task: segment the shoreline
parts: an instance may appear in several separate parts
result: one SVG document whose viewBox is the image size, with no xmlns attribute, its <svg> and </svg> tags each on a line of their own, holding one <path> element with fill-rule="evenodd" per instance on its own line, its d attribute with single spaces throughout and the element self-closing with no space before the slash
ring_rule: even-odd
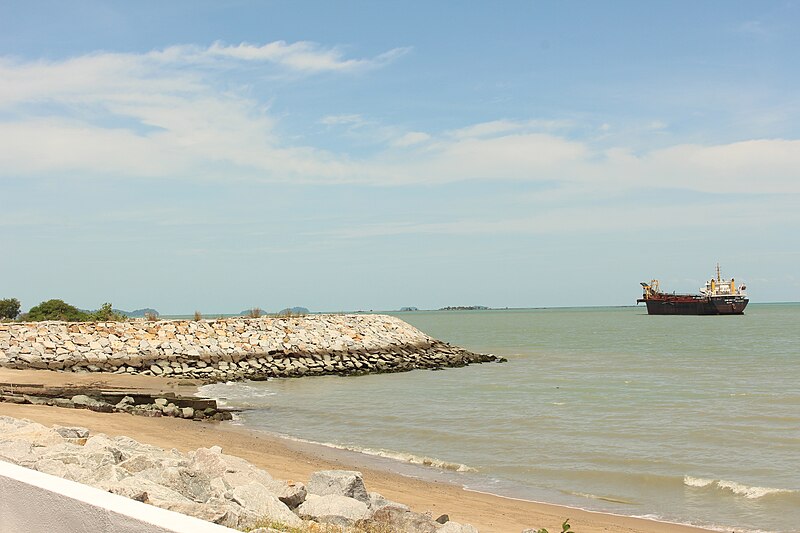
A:
<svg viewBox="0 0 800 533">
<path fill-rule="evenodd" d="M 380 461 L 373 461 L 359 452 L 340 450 L 316 443 L 302 442 L 238 425 L 170 418 L 149 418 L 120 413 L 99 413 L 83 409 L 69 409 L 47 406 L 0 403 L 0 415 L 29 419 L 50 426 L 54 424 L 83 426 L 95 433 L 129 436 L 142 442 L 168 449 L 175 448 L 183 452 L 219 444 L 226 453 L 241 457 L 267 470 L 277 478 L 306 482 L 312 472 L 325 469 L 355 469 L 363 472 L 367 486 L 391 499 L 408 505 L 416 512 L 430 512 L 435 516 L 445 513 L 457 522 L 473 524 L 482 533 L 505 533 L 543 527 L 551 531 L 560 531 L 560 524 L 568 517 L 574 530 L 584 533 L 601 533 L 611 531 L 626 533 L 695 533 L 712 530 L 680 524 L 594 511 L 497 495 L 463 487 L 446 479 L 421 479 L 395 472 Z M 135 376 L 112 377 L 106 373 L 80 376 L 101 383 L 108 376 L 120 386 L 140 386 L 163 390 L 179 386 L 183 394 L 192 394 L 192 388 L 197 391 L 199 383 L 178 385 L 165 378 L 151 378 L 135 384 L 126 380 Z M 75 374 L 40 371 L 26 371 L 25 380 L 18 374 L 16 380 L 30 383 L 31 378 L 74 380 Z M 6 371 L 0 373 L 0 382 L 8 383 L 14 378 Z"/>
</svg>

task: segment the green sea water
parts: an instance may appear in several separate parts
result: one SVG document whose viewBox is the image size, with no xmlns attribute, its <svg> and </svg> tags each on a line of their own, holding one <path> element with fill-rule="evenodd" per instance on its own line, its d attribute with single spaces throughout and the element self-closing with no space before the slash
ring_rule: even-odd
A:
<svg viewBox="0 0 800 533">
<path fill-rule="evenodd" d="M 406 463 L 428 464 L 413 475 L 445 472 L 450 480 L 481 491 L 584 508 L 705 526 L 727 531 L 800 532 L 800 304 L 751 304 L 743 317 L 648 316 L 643 307 L 420 312 L 395 314 L 428 334 L 472 350 L 505 356 L 508 363 L 476 365 L 465 368 L 343 378 L 333 376 L 208 386 L 204 393 L 223 398 L 231 405 L 247 408 L 239 422 L 249 427 L 358 451 L 375 456 L 395 458 L 386 465 Z"/>
</svg>

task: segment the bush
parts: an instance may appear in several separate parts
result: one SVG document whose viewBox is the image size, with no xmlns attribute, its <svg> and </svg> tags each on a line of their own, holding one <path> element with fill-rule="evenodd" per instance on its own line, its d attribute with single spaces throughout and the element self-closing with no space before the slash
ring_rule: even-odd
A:
<svg viewBox="0 0 800 533">
<path fill-rule="evenodd" d="M 7 319 L 12 320 L 16 318 L 19 314 L 20 308 L 20 303 L 18 299 L 14 298 L 9 298 L 0 300 L 0 319 Z"/>
<path fill-rule="evenodd" d="M 250 318 L 260 318 L 262 315 L 262 311 L 260 308 L 256 307 L 249 310 L 247 316 Z"/>
<path fill-rule="evenodd" d="M 59 299 L 52 299 L 31 308 L 26 317 L 27 321 L 35 321 L 54 320 L 75 322 L 80 321 L 88 321 L 91 319 L 89 314 Z"/>
<path fill-rule="evenodd" d="M 95 321 L 109 322 L 110 321 L 124 321 L 127 317 L 114 311 L 111 303 L 104 303 L 100 309 L 90 314 L 89 319 Z"/>
<path fill-rule="evenodd" d="M 126 317 L 114 311 L 111 303 L 104 303 L 99 310 L 92 312 L 83 311 L 59 299 L 52 299 L 33 307 L 23 318 L 27 321 L 38 321 L 51 320 L 75 322 L 104 321 L 121 321 L 126 320 Z"/>
</svg>

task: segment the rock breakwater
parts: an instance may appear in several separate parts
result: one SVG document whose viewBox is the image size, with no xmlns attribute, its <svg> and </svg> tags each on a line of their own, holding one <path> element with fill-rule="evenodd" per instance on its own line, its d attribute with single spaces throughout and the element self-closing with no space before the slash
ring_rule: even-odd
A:
<svg viewBox="0 0 800 533">
<path fill-rule="evenodd" d="M 477 354 L 435 339 L 397 318 L 385 315 L 313 315 L 293 318 L 239 318 L 195 321 L 181 320 L 82 323 L 48 322 L 12 323 L 0 324 L 0 366 L 19 369 L 33 368 L 78 372 L 109 372 L 193 378 L 218 381 L 331 374 L 343 375 L 443 368 L 499 360 L 493 355 Z"/>
<path fill-rule="evenodd" d="M 379 494 L 367 491 L 360 472 L 327 470 L 313 473 L 307 484 L 274 479 L 269 473 L 240 458 L 224 454 L 220 447 L 201 448 L 184 454 L 174 450 L 168 451 L 125 437 L 111 437 L 101 434 L 92 435 L 87 428 L 55 426 L 51 428 L 28 420 L 0 416 L 0 460 L 68 479 L 163 508 L 242 530 L 264 533 L 280 531 L 385 531 L 412 533 L 478 533 L 474 527 L 451 522 L 445 514 L 435 520 L 429 515 L 413 512 L 407 506 L 389 501 Z"/>
</svg>

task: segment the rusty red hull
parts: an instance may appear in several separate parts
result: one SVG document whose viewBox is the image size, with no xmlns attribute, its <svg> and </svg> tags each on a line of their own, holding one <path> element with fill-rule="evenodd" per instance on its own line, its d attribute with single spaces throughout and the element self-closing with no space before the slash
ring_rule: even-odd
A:
<svg viewBox="0 0 800 533">
<path fill-rule="evenodd" d="M 745 296 L 722 296 L 706 297 L 698 295 L 679 295 L 657 294 L 650 298 L 637 300 L 637 304 L 642 302 L 646 304 L 649 315 L 742 315 L 749 301 Z"/>
</svg>

